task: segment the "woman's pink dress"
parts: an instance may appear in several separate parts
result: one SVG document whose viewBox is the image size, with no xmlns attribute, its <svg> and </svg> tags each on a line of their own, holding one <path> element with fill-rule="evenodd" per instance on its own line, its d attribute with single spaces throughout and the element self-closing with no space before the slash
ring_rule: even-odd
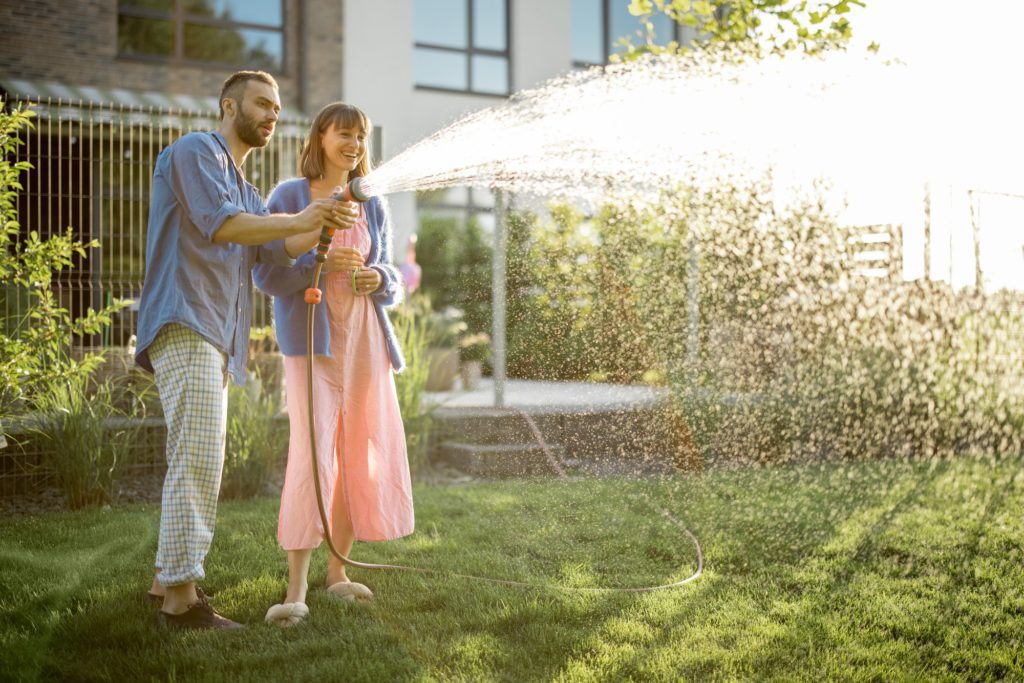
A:
<svg viewBox="0 0 1024 683">
<path fill-rule="evenodd" d="M 387 345 L 369 295 L 356 296 L 351 289 L 351 273 L 334 272 L 321 275 L 324 305 L 329 309 L 331 357 L 314 355 L 313 379 L 316 444 L 324 500 L 332 505 L 327 514 L 333 525 L 340 506 L 346 506 L 357 541 L 385 541 L 413 533 L 414 517 L 406 444 Z M 323 536 L 312 475 L 307 407 L 307 361 L 305 356 L 286 356 L 285 363 L 287 402 L 291 430 L 287 466 L 279 516 L 278 541 L 285 550 L 315 548 L 321 543 Z M 357 247 L 366 259 L 372 246 L 364 211 L 352 229 L 336 231 L 331 245 Z"/>
</svg>

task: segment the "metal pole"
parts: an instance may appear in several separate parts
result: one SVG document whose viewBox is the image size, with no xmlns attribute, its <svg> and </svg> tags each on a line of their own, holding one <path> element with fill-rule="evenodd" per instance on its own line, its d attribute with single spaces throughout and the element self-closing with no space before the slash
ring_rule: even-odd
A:
<svg viewBox="0 0 1024 683">
<path fill-rule="evenodd" d="M 492 362 L 494 389 L 494 406 L 499 408 L 504 407 L 504 400 L 506 377 L 506 249 L 507 245 L 506 226 L 506 197 L 504 191 L 498 190 L 495 197 L 495 221 L 492 275 Z"/>
<path fill-rule="evenodd" d="M 687 269 L 687 358 L 688 370 L 687 374 L 690 385 L 689 389 L 694 391 L 697 382 L 700 346 L 699 336 L 700 316 L 700 283 L 698 241 L 691 233 L 689 240 L 689 255 Z"/>
</svg>

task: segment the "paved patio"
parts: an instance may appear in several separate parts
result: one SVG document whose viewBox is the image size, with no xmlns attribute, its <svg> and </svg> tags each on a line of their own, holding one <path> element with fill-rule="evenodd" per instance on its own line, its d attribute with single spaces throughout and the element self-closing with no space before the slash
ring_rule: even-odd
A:
<svg viewBox="0 0 1024 683">
<path fill-rule="evenodd" d="M 485 378 L 474 391 L 428 392 L 424 401 L 433 408 L 434 424 L 432 459 L 446 461 L 464 472 L 485 477 L 551 473 L 550 463 L 530 425 L 535 426 L 558 459 L 577 468 L 596 468 L 603 472 L 662 471 L 673 465 L 678 447 L 675 434 L 661 413 L 671 398 L 668 389 L 645 386 L 597 383 L 512 380 L 506 383 L 503 407 L 495 407 L 493 379 Z M 532 419 L 527 422 L 522 413 L 528 414 Z"/>
<path fill-rule="evenodd" d="M 505 410 L 495 407 L 494 384 L 492 378 L 483 378 L 476 389 L 469 391 L 457 389 L 447 392 L 428 392 L 424 400 L 439 413 L 505 412 L 509 409 L 520 409 L 532 414 L 537 413 L 617 412 L 623 410 L 650 409 L 662 406 L 669 397 L 668 389 L 646 386 L 599 383 L 510 380 L 506 382 L 504 397 Z"/>
</svg>

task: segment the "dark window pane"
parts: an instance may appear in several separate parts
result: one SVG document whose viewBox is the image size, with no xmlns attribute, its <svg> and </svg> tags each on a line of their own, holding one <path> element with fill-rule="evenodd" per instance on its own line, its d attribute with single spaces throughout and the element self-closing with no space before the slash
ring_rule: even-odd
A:
<svg viewBox="0 0 1024 683">
<path fill-rule="evenodd" d="M 464 90 L 468 88 L 467 77 L 467 54 L 423 48 L 415 48 L 414 78 L 417 85 Z"/>
<path fill-rule="evenodd" d="M 468 48 L 468 0 L 415 0 L 415 42 L 458 48 Z"/>
<path fill-rule="evenodd" d="M 473 23 L 473 36 L 474 46 L 478 48 L 498 50 L 502 51 L 506 50 L 506 5 L 505 0 L 473 0 L 474 4 Z"/>
<path fill-rule="evenodd" d="M 238 22 L 263 24 L 282 27 L 283 23 L 282 0 L 185 0 L 185 12 L 205 17 L 211 17 Z"/>
<path fill-rule="evenodd" d="M 495 94 L 507 94 L 509 90 L 508 85 L 508 62 L 506 58 L 477 55 L 472 58 L 472 91 Z"/>
<path fill-rule="evenodd" d="M 282 37 L 280 32 L 243 29 L 233 29 L 193 24 L 185 24 L 185 57 L 189 59 L 273 70 L 279 70 L 282 62 Z"/>
<path fill-rule="evenodd" d="M 571 54 L 574 62 L 598 64 L 604 63 L 607 58 L 603 44 L 603 31 L 602 0 L 572 0 L 571 13 Z"/>
<path fill-rule="evenodd" d="M 662 13 L 656 13 L 650 18 L 654 28 L 655 38 L 655 43 L 659 45 L 665 45 L 676 38 L 675 31 L 675 22 L 671 20 L 668 16 Z"/>
<path fill-rule="evenodd" d="M 622 48 L 616 45 L 620 38 L 629 37 L 634 45 L 642 44 L 645 33 L 638 17 L 631 15 L 628 10 L 629 2 L 610 2 L 610 20 L 611 24 L 609 37 L 608 54 L 623 52 Z"/>
<path fill-rule="evenodd" d="M 118 49 L 120 54 L 135 55 L 154 55 L 172 57 L 174 52 L 174 24 L 170 21 L 119 15 L 118 20 Z"/>
<path fill-rule="evenodd" d="M 126 9 L 137 8 L 162 11 L 172 15 L 174 11 L 175 0 L 121 0 L 118 4 L 119 9 Z"/>
</svg>

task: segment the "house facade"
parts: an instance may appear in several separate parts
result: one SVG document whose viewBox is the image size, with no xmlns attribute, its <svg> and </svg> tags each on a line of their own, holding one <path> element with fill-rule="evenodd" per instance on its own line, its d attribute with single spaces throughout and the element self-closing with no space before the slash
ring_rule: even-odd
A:
<svg viewBox="0 0 1024 683">
<path fill-rule="evenodd" d="M 0 98 L 32 105 L 39 115 L 35 129 L 27 135 L 24 156 L 34 167 L 18 206 L 24 228 L 46 232 L 71 225 L 83 235 L 101 239 L 102 250 L 63 287 L 72 310 L 98 304 L 111 296 L 133 296 L 141 287 L 149 178 L 156 153 L 183 133 L 217 126 L 217 97 L 225 76 L 240 68 L 260 68 L 273 74 L 279 83 L 284 115 L 271 147 L 249 156 L 247 177 L 264 191 L 295 172 L 295 161 L 311 116 L 327 103 L 341 99 L 365 109 L 375 124 L 372 156 L 378 164 L 469 112 L 498 104 L 515 91 L 532 87 L 575 68 L 605 63 L 618 38 L 641 28 L 623 0 L 104 0 L 25 0 L 0 6 L 5 38 L 0 44 Z M 493 222 L 493 196 L 484 188 L 455 188 L 427 195 L 397 194 L 390 197 L 397 255 L 425 212 L 463 220 L 475 215 L 486 230 Z M 689 38 L 665 19 L 656 25 L 660 38 Z"/>
</svg>

